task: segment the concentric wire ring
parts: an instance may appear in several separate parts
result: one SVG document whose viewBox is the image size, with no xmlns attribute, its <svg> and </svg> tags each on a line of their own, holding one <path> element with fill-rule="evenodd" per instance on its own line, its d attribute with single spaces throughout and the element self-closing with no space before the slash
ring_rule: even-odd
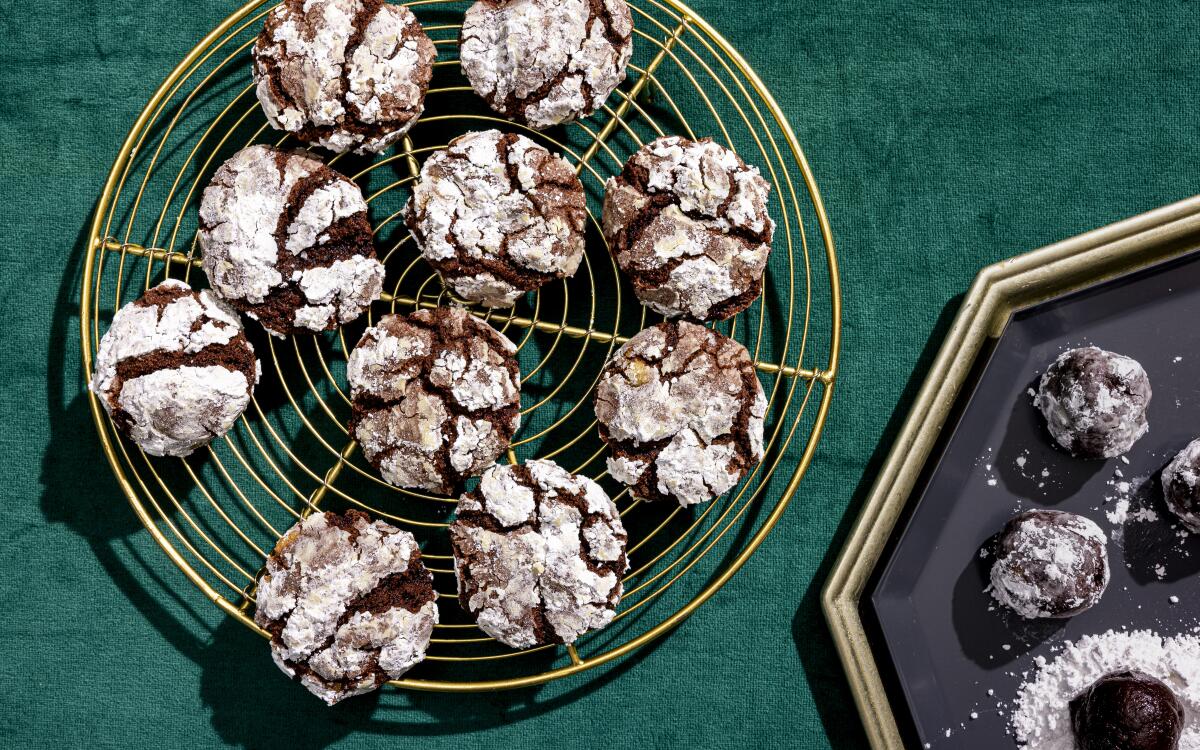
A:
<svg viewBox="0 0 1200 750">
<path fill-rule="evenodd" d="M 596 666 L 634 650 L 682 621 L 718 590 L 762 543 L 795 493 L 812 458 L 830 406 L 840 343 L 840 290 L 831 232 L 811 171 L 781 110 L 750 67 L 707 23 L 675 0 L 633 0 L 635 52 L 628 79 L 599 113 L 571 125 L 538 133 L 497 118 L 476 99 L 458 72 L 456 38 L 465 1 L 420 0 L 410 3 L 440 52 L 424 115 L 399 147 L 372 160 L 343 155 L 328 162 L 360 183 L 370 203 L 377 249 L 388 271 L 384 297 L 360 321 L 325 335 L 254 339 L 265 373 L 251 406 L 231 433 L 187 460 L 151 458 L 119 437 L 95 398 L 90 402 L 102 445 L 133 509 L 174 564 L 219 607 L 251 628 L 255 577 L 278 536 L 299 518 L 319 508 L 358 507 L 416 533 L 434 577 L 442 615 L 426 662 L 395 684 L 416 689 L 463 691 L 534 685 Z M 522 133 L 575 163 L 589 197 L 588 253 L 575 278 L 548 285 L 508 310 L 470 309 L 516 343 L 522 371 L 522 425 L 508 459 L 553 458 L 570 470 L 598 478 L 615 497 L 630 536 L 625 595 L 613 625 L 570 646 L 511 651 L 482 634 L 458 608 L 445 530 L 455 499 L 391 487 L 363 461 L 349 435 L 345 358 L 363 328 L 384 314 L 457 303 L 420 257 L 401 220 L 401 209 L 421 161 L 461 132 L 493 127 Z M 778 226 L 762 299 L 719 328 L 748 346 L 769 398 L 765 461 L 733 490 L 704 507 L 689 510 L 633 500 L 606 476 L 590 398 L 604 362 L 628 336 L 659 320 L 637 303 L 604 245 L 597 220 L 605 181 L 644 142 L 669 133 L 713 137 L 759 167 L 772 186 L 771 212 Z M 96 342 L 116 309 L 168 274 L 202 286 L 202 264 L 194 233 L 198 196 L 220 162 L 251 142 L 299 145 L 266 126 L 249 81 L 249 48 L 270 5 L 254 1 L 218 25 L 168 76 L 139 116 L 115 161 L 94 216 L 81 296 L 81 343 L 85 373 L 90 379 Z"/>
</svg>

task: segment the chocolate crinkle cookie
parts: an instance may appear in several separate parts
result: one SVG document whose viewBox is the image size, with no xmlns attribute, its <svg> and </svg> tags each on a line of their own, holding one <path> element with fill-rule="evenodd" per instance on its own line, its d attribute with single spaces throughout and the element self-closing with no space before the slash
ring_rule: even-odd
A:
<svg viewBox="0 0 1200 750">
<path fill-rule="evenodd" d="M 733 152 L 707 139 L 696 141 L 668 135 L 646 145 L 630 158 L 621 173 L 606 183 L 602 225 L 609 248 L 642 303 L 666 317 L 684 316 L 699 321 L 724 320 L 748 307 L 760 295 L 775 225 L 767 210 L 769 186 L 755 167 L 748 166 Z"/>
<path fill-rule="evenodd" d="M 520 375 L 512 341 L 458 307 L 420 310 L 407 316 L 389 315 L 367 330 L 349 357 L 347 372 L 352 402 L 351 434 L 360 444 L 365 458 L 393 485 L 450 494 L 458 489 L 464 478 L 479 475 L 506 449 L 520 422 Z"/>
<path fill-rule="evenodd" d="M 197 293 L 181 281 L 168 279 L 119 310 L 98 345 L 94 374 L 89 386 L 119 431 L 152 456 L 185 456 L 226 433 L 248 406 L 261 369 L 236 313 L 207 290 Z"/>
<path fill-rule="evenodd" d="M 1046 420 L 1049 431 L 1057 443 L 1073 455 L 1084 458 L 1112 458 L 1125 453 L 1148 431 L 1147 410 L 1153 393 L 1146 372 L 1134 359 L 1091 346 L 1069 350 L 1061 354 L 1042 376 L 1035 401 Z"/>
<path fill-rule="evenodd" d="M 215 292 L 239 310 L 259 321 L 268 332 L 277 336 L 326 330 L 355 319 L 381 294 L 384 266 L 376 259 L 366 203 L 357 184 L 309 155 L 258 145 L 241 150 L 219 168 L 201 198 L 199 239 L 204 255 L 204 267 Z"/>
<path fill-rule="evenodd" d="M 317 513 L 295 524 L 279 539 L 257 587 L 255 621 L 271 634 L 271 654 L 280 669 L 330 705 L 352 696 L 372 691 L 390 679 L 397 679 L 424 659 L 438 615 L 431 573 L 425 568 L 414 535 L 350 509 L 345 514 Z"/>
<path fill-rule="evenodd" d="M 697 324 L 677 320 L 640 331 L 618 350 L 601 374 L 594 405 L 601 437 L 612 451 L 607 463 L 610 476 L 628 486 L 633 496 L 648 501 L 668 500 L 687 506 L 712 500 L 734 486 L 763 456 L 763 421 L 768 403 L 747 351 L 740 343 Z"/>
<path fill-rule="evenodd" d="M 1073 730 L 1078 750 L 1174 750 L 1178 748 L 1186 713 L 1178 698 L 1166 684 L 1154 677 L 1138 671 L 1122 671 L 1107 674 L 1097 680 L 1069 703 Z"/>
<path fill-rule="evenodd" d="M 1163 470 L 1161 476 L 1161 481 L 1167 506 L 1178 519 L 1190 530 L 1200 533 L 1200 439 L 1195 439 L 1179 452 Z"/>
<path fill-rule="evenodd" d="M 614 89 L 624 80 L 632 49 L 632 15 L 625 0 L 479 0 L 466 11 L 460 35 L 461 68 L 474 89 L 496 112 L 538 130 L 584 117 L 599 109 Z"/>
<path fill-rule="evenodd" d="M 627 567 L 625 551 L 627 537 L 615 505 L 595 481 L 568 472 L 550 460 L 533 460 L 524 465 L 497 465 L 484 473 L 478 490 L 462 496 L 449 531 L 453 549 L 460 602 L 485 633 L 516 649 L 551 643 L 571 643 L 587 631 L 603 627 L 611 621 L 622 594 L 622 579 Z"/>
<path fill-rule="evenodd" d="M 587 218 L 585 192 L 572 167 L 563 159 L 522 136 L 492 130 L 465 134 L 426 160 L 405 211 L 406 222 L 427 261 L 437 270 L 444 282 L 462 299 L 492 307 L 510 306 L 524 293 L 533 290 L 551 280 L 574 275 L 584 254 L 584 226 Z"/>
<path fill-rule="evenodd" d="M 294 134 L 301 140 L 339 153 L 349 151 L 377 153 L 392 144 L 411 128 L 422 113 L 436 49 L 409 8 L 378 0 L 286 0 L 270 12 L 253 49 L 256 93 L 271 126 Z"/>
<path fill-rule="evenodd" d="M 1030 510 L 1013 517 L 995 541 L 993 552 L 995 559 L 990 572 L 990 592 L 995 599 L 1024 618 L 1064 618 L 1079 614 L 1098 602 L 1109 584 L 1110 572 L 1107 556 L 1107 539 L 1103 531 L 1091 520 L 1071 513 L 1048 510 Z"/>
</svg>

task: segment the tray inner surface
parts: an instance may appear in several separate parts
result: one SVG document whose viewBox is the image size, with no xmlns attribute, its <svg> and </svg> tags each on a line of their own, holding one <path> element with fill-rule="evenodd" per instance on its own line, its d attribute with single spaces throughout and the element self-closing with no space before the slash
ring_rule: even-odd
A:
<svg viewBox="0 0 1200 750">
<path fill-rule="evenodd" d="M 1200 534 L 1183 538 L 1163 502 L 1158 473 L 1180 448 L 1200 432 L 1200 252 L 1019 312 L 977 364 L 973 387 L 968 382 L 914 492 L 907 519 L 902 519 L 862 603 L 862 613 L 892 692 L 896 717 L 908 739 L 935 747 L 1014 748 L 1006 726 L 1017 689 L 1038 654 L 1053 658 L 1049 648 L 1063 640 L 1120 628 L 1151 628 L 1166 636 L 1196 627 L 1200 580 Z M 989 561 L 980 558 L 979 549 L 1017 511 L 1037 507 L 1062 509 L 1090 517 L 1108 533 L 1112 581 L 1101 603 L 1074 619 L 1030 622 L 1004 611 L 984 592 Z M 1046 366 L 1067 348 L 1091 344 L 1134 357 L 1147 369 L 1153 390 L 1149 431 L 1123 460 L 1089 461 L 1074 459 L 1054 447 L 1028 393 Z M 1129 498 L 1128 519 L 1119 521 L 1120 498 Z"/>
</svg>

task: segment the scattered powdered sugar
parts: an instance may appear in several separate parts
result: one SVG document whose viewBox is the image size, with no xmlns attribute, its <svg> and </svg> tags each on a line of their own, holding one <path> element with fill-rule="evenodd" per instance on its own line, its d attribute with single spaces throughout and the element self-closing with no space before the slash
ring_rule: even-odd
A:
<svg viewBox="0 0 1200 750">
<path fill-rule="evenodd" d="M 1149 630 L 1118 632 L 1110 630 L 1100 635 L 1087 635 L 1075 641 L 1066 641 L 1052 661 L 1041 655 L 1035 658 L 1035 671 L 1019 688 L 1010 726 L 1018 743 L 1029 750 L 1074 750 L 1075 744 L 1069 713 L 1069 702 L 1099 678 L 1113 671 L 1135 669 L 1160 679 L 1170 687 L 1184 707 L 1185 723 L 1179 746 L 1179 750 L 1200 750 L 1200 639 L 1193 635 L 1181 635 L 1165 638 Z"/>
</svg>

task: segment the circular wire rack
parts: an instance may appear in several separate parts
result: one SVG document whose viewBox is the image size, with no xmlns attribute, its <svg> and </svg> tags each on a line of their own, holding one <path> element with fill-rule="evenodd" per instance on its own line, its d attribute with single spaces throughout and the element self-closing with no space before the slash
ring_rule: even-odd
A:
<svg viewBox="0 0 1200 750">
<path fill-rule="evenodd" d="M 264 374 L 248 409 L 229 434 L 186 459 L 154 458 L 120 437 L 93 395 L 91 409 L 103 448 L 132 508 L 173 563 L 220 609 L 265 636 L 252 619 L 256 578 L 277 537 L 296 521 L 319 509 L 355 507 L 414 532 L 434 575 L 441 617 L 425 661 L 393 685 L 423 690 L 470 691 L 535 685 L 604 664 L 653 640 L 690 615 L 728 581 L 774 528 L 811 462 L 831 403 L 840 342 L 840 289 L 831 230 L 813 176 L 786 117 L 751 67 L 709 24 L 676 0 L 629 0 L 634 19 L 634 55 L 627 80 L 599 112 L 578 122 L 539 133 L 496 117 L 475 97 L 458 70 L 457 36 L 466 1 L 418 0 L 409 3 L 439 50 L 424 116 L 396 148 L 373 158 L 338 156 L 328 162 L 362 186 L 371 208 L 377 250 L 387 269 L 385 292 L 361 320 L 323 335 L 274 339 L 248 325 Z M 455 499 L 395 488 L 383 482 L 362 459 L 349 435 L 345 359 L 363 329 L 384 314 L 459 303 L 421 258 L 399 217 L 422 159 L 462 132 L 494 127 L 524 134 L 573 162 L 589 196 L 588 252 L 576 277 L 544 287 L 506 310 L 469 309 L 515 341 L 522 372 L 522 425 L 506 459 L 551 458 L 604 484 L 616 501 L 630 536 L 625 594 L 612 624 L 569 645 L 511 651 L 483 634 L 458 606 L 446 529 Z M 705 506 L 690 509 L 636 501 L 608 477 L 590 402 L 605 360 L 631 335 L 659 320 L 638 303 L 607 251 L 597 223 L 605 182 L 639 146 L 663 134 L 714 138 L 759 167 L 772 186 L 771 211 L 778 224 L 762 296 L 751 308 L 716 328 L 747 345 L 769 398 L 764 461 L 732 490 Z M 239 9 L 208 34 L 165 79 L 137 118 L 113 165 L 93 217 L 80 301 L 82 361 L 89 381 L 96 343 L 116 309 L 168 275 L 202 286 L 203 264 L 195 237 L 197 199 L 218 164 L 249 143 L 301 146 L 267 125 L 250 82 L 250 48 L 272 3 L 259 0 Z"/>
</svg>

